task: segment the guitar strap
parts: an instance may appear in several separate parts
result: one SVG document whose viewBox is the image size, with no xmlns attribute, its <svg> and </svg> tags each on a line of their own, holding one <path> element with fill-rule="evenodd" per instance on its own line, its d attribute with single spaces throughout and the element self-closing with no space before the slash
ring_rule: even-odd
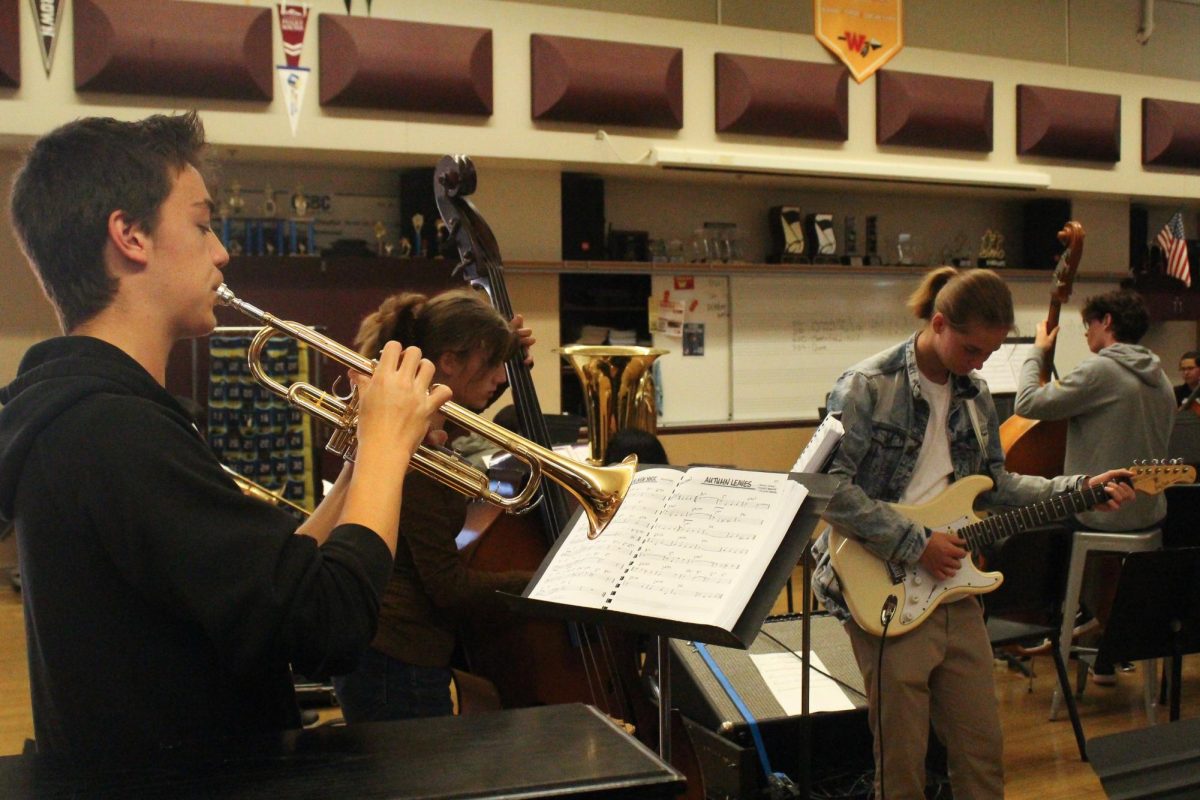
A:
<svg viewBox="0 0 1200 800">
<path fill-rule="evenodd" d="M 985 457 L 987 454 L 987 441 L 980 422 L 978 412 L 974 398 L 965 401 L 967 408 L 977 440 Z"/>
</svg>

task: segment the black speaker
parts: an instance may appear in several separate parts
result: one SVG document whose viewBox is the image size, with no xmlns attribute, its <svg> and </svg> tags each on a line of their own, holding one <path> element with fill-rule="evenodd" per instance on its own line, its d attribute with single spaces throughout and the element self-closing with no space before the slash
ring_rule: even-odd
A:
<svg viewBox="0 0 1200 800">
<path fill-rule="evenodd" d="M 799 784 L 806 780 L 814 786 L 839 776 L 873 773 L 872 743 L 861 676 L 842 625 L 831 617 L 816 614 L 812 619 L 811 635 L 812 649 L 831 676 L 845 687 L 844 692 L 854 706 L 853 710 L 811 712 L 809 737 L 806 743 L 800 717 L 784 712 L 749 655 L 802 650 L 801 618 L 793 616 L 768 619 L 749 651 L 709 645 L 708 651 L 756 720 L 773 769 L 787 774 Z M 748 725 L 694 645 L 688 641 L 670 640 L 672 704 L 680 710 L 702 768 L 708 798 L 757 797 L 763 791 L 764 778 Z"/>
<path fill-rule="evenodd" d="M 1148 271 L 1150 260 L 1148 225 L 1148 211 L 1146 207 L 1131 203 L 1129 210 L 1129 270 L 1136 275 Z"/>
<path fill-rule="evenodd" d="M 1026 202 L 1024 206 L 1023 243 L 1023 256 L 1020 264 L 1013 264 L 1013 254 L 1008 254 L 1008 262 L 1012 265 L 1030 269 L 1053 270 L 1065 246 L 1057 238 L 1058 233 L 1070 219 L 1071 211 L 1071 201 L 1066 199 L 1041 199 Z"/>
<path fill-rule="evenodd" d="M 562 260 L 602 260 L 606 257 L 605 248 L 605 207 L 603 179 L 597 176 L 565 172 L 561 176 Z"/>
</svg>

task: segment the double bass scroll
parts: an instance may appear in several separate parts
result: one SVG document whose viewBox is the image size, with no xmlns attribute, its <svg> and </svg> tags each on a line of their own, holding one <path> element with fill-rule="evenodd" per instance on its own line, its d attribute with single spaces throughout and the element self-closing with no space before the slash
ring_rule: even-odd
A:
<svg viewBox="0 0 1200 800">
<path fill-rule="evenodd" d="M 1007 470 L 1022 474 L 1038 475 L 1049 478 L 1062 474 L 1065 456 L 1067 420 L 1040 421 L 1028 419 L 1014 414 L 1001 424 L 999 433 Z M 1082 254 L 1085 232 L 1080 222 L 1069 221 L 1057 235 L 1065 248 L 1055 265 L 1052 289 L 1046 323 L 1047 332 L 1058 327 L 1061 308 L 1069 299 Z M 1046 384 L 1051 378 L 1054 355 L 1053 344 L 1043 360 L 1039 378 L 1040 385 Z"/>
</svg>

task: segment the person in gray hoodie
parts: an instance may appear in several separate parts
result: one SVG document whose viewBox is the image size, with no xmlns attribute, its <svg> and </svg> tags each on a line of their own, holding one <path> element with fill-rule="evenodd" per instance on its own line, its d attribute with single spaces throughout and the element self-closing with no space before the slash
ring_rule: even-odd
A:
<svg viewBox="0 0 1200 800">
<path fill-rule="evenodd" d="M 1127 467 L 1137 460 L 1167 458 L 1176 402 L 1174 390 L 1156 355 L 1138 343 L 1149 328 L 1149 314 L 1140 295 L 1129 290 L 1116 290 L 1088 299 L 1081 310 L 1086 339 L 1092 355 L 1060 379 L 1039 386 L 1039 371 L 1060 330 L 1046 331 L 1045 321 L 1039 324 L 1032 354 L 1023 362 L 1014 412 L 1024 417 L 1041 420 L 1068 419 L 1064 472 L 1093 474 L 1117 467 Z M 1164 494 L 1138 494 L 1136 500 L 1110 513 L 1078 513 L 1074 529 L 1131 532 L 1157 525 L 1167 513 Z M 1101 621 L 1106 620 L 1114 598 L 1120 562 L 1109 557 L 1096 566 L 1100 568 L 1085 580 L 1083 595 Z M 1113 664 L 1096 662 L 1093 679 L 1098 685 L 1113 685 L 1116 681 Z"/>
<path fill-rule="evenodd" d="M 1032 353 L 1022 366 L 1014 410 L 1017 415 L 1039 420 L 1069 420 L 1063 472 L 1093 474 L 1132 464 L 1136 460 L 1166 458 L 1175 405 L 1173 388 L 1157 355 L 1138 343 L 1149 328 L 1149 315 L 1140 294 L 1126 290 L 1116 290 L 1087 299 L 1081 312 L 1091 356 L 1061 378 L 1039 386 L 1038 373 L 1060 330 L 1046 331 L 1044 322 L 1039 324 Z M 1088 512 L 1076 515 L 1082 530 L 1134 531 L 1156 525 L 1166 514 L 1165 498 L 1161 493 L 1154 495 L 1139 494 L 1136 500 L 1111 513 Z"/>
</svg>

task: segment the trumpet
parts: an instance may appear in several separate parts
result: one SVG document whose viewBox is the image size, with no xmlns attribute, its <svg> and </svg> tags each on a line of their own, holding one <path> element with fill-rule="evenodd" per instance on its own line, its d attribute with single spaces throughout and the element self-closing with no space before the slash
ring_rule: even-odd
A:
<svg viewBox="0 0 1200 800">
<path fill-rule="evenodd" d="M 510 513 L 524 513 L 537 506 L 539 490 L 543 476 L 559 484 L 579 501 L 589 522 L 589 538 L 597 538 L 611 520 L 624 498 L 636 470 L 636 456 L 620 464 L 602 467 L 579 463 L 532 442 L 450 401 L 440 408 L 440 413 L 455 424 L 496 444 L 530 467 L 530 479 L 519 494 L 507 498 L 491 490 L 487 475 L 439 449 L 421 445 L 412 456 L 413 469 L 471 498 L 484 500 Z M 352 462 L 357 445 L 358 396 L 353 386 L 345 398 L 301 381 L 285 386 L 267 374 L 262 365 L 261 352 L 271 338 L 280 333 L 306 343 L 326 357 L 364 375 L 371 376 L 378 363 L 303 324 L 283 320 L 238 298 L 224 283 L 217 289 L 218 302 L 234 308 L 264 326 L 254 336 L 246 354 L 252 376 L 272 393 L 287 400 L 293 406 L 332 425 L 335 430 L 325 448 Z"/>
<path fill-rule="evenodd" d="M 230 476 L 243 494 L 282 509 L 288 509 L 303 518 L 310 516 L 308 509 L 288 499 L 278 492 L 272 490 L 244 476 L 225 464 L 221 464 L 222 469 Z"/>
</svg>

